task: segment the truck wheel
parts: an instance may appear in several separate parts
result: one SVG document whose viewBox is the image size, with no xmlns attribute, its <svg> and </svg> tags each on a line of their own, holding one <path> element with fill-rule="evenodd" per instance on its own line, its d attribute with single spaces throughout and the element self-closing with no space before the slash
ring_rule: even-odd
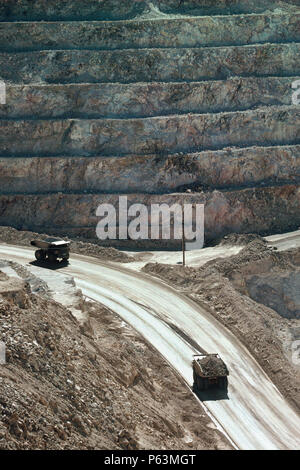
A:
<svg viewBox="0 0 300 470">
<path fill-rule="evenodd" d="M 67 255 L 64 255 L 63 259 L 62 257 L 63 261 L 68 261 L 69 259 L 69 254 L 65 254 Z"/>
<path fill-rule="evenodd" d="M 52 253 L 48 253 L 48 259 L 50 263 L 55 263 L 57 261 L 57 257 Z"/>
<path fill-rule="evenodd" d="M 36 260 L 41 261 L 45 260 L 45 255 L 43 251 L 44 250 L 37 250 L 35 253 Z"/>
</svg>

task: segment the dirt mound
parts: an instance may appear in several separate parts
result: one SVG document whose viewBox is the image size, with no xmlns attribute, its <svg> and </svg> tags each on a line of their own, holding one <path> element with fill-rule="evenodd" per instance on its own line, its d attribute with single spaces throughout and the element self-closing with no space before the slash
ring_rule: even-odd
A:
<svg viewBox="0 0 300 470">
<path fill-rule="evenodd" d="M 265 243 L 267 243 L 266 242 L 263 237 L 257 234 L 247 234 L 231 233 L 231 234 L 224 236 L 219 243 L 221 245 L 246 245 L 252 242 L 257 241 L 261 241 Z"/>
<path fill-rule="evenodd" d="M 83 325 L 78 323 L 69 310 L 53 301 L 31 293 L 28 286 L 22 290 L 23 302 L 19 303 L 13 298 L 7 299 L 0 295 L 0 340 L 6 344 L 6 364 L 0 366 L 0 449 L 184 449 L 188 447 L 195 449 L 229 448 L 223 437 L 215 428 L 184 384 L 153 349 L 127 325 L 111 312 L 95 303 L 85 302 L 82 306 L 88 319 Z"/>
<path fill-rule="evenodd" d="M 291 266 L 292 260 L 290 256 L 282 253 L 278 253 L 263 240 L 258 238 L 248 244 L 236 255 L 226 258 L 221 258 L 210 261 L 201 268 L 206 271 L 217 272 L 221 273 L 229 277 L 238 272 L 241 271 L 250 269 L 249 264 L 253 265 L 258 264 L 266 264 L 267 270 L 269 263 L 283 269 L 287 268 Z"/>
<path fill-rule="evenodd" d="M 300 320 L 300 269 L 295 269 L 291 270 L 286 270 L 279 272 L 263 273 L 259 275 L 245 276 L 245 283 L 248 295 L 253 299 L 260 303 L 270 307 L 284 317 L 292 319 L 296 318 Z"/>
<path fill-rule="evenodd" d="M 64 239 L 72 241 L 71 248 L 71 252 L 88 256 L 92 256 L 107 261 L 114 261 L 126 263 L 134 260 L 134 258 L 112 247 L 104 247 L 95 242 L 91 243 L 77 239 L 72 239 L 65 236 Z M 26 231 L 20 231 L 13 228 L 12 227 L 0 226 L 0 242 L 17 245 L 30 246 L 30 241 L 36 238 L 44 240 L 50 237 L 49 235 Z"/>
</svg>

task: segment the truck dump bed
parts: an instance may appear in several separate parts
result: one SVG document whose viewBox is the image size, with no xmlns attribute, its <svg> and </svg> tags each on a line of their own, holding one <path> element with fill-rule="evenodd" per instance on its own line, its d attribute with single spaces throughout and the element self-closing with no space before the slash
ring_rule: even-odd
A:
<svg viewBox="0 0 300 470">
<path fill-rule="evenodd" d="M 36 247 L 42 249 L 46 250 L 50 248 L 56 248 L 58 249 L 67 247 L 70 245 L 70 241 L 68 241 L 52 238 L 47 238 L 49 239 L 41 240 L 35 240 L 31 241 L 31 245 Z"/>
<path fill-rule="evenodd" d="M 38 248 L 35 252 L 35 257 L 38 262 L 45 262 L 56 263 L 59 259 L 63 262 L 68 262 L 70 253 L 70 241 L 67 241 L 55 238 L 47 238 L 45 239 L 37 239 L 31 241 L 31 245 Z"/>
<path fill-rule="evenodd" d="M 225 377 L 229 375 L 228 369 L 223 361 L 218 354 L 210 354 L 204 355 L 195 355 L 194 357 L 193 366 L 195 371 L 199 376 L 208 378 L 213 377 Z"/>
</svg>

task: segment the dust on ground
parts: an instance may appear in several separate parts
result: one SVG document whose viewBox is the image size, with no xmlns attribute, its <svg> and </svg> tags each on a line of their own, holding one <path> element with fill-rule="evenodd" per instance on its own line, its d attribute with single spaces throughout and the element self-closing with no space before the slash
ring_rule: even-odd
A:
<svg viewBox="0 0 300 470">
<path fill-rule="evenodd" d="M 63 239 L 72 241 L 71 251 L 75 253 L 93 257 L 108 261 L 113 261 L 125 263 L 131 262 L 135 259 L 128 254 L 127 254 L 112 247 L 104 247 L 97 243 L 97 240 L 93 240 L 93 244 L 80 239 L 70 238 L 64 235 Z M 46 240 L 50 235 L 26 231 L 18 230 L 11 227 L 0 226 L 0 242 L 16 245 L 26 246 L 30 246 L 31 240 L 36 239 Z"/>
<path fill-rule="evenodd" d="M 251 297 L 251 288 L 258 275 L 266 278 L 271 275 L 278 276 L 279 274 L 298 273 L 300 266 L 300 248 L 284 252 L 277 252 L 259 237 L 255 237 L 236 255 L 231 257 L 212 260 L 200 267 L 187 267 L 167 265 L 156 263 L 148 263 L 142 270 L 162 279 L 178 289 L 203 307 L 230 330 L 241 340 L 263 368 L 277 387 L 296 409 L 300 410 L 300 369 L 292 360 L 292 344 L 295 339 L 300 339 L 300 319 L 293 315 L 293 306 L 297 299 L 294 290 L 286 291 L 282 294 L 281 303 L 291 304 L 288 316 L 283 314 L 278 307 L 278 292 L 276 304 L 268 301 L 273 297 L 269 294 L 275 290 L 272 285 L 264 286 L 264 294 L 260 298 L 260 303 Z M 230 243 L 241 243 L 241 236 L 234 235 L 229 237 Z"/>
<path fill-rule="evenodd" d="M 27 273 L 13 263 L 17 278 L 0 272 L 0 340 L 6 344 L 6 365 L 0 365 L 0 449 L 217 449 L 231 448 L 223 435 L 216 429 L 197 401 L 182 381 L 152 347 L 129 326 L 112 312 L 96 303 L 82 300 L 81 305 L 87 319 L 82 324 L 72 315 L 71 311 L 49 297 L 49 292 L 41 282 L 41 295 L 33 294 L 26 279 Z"/>
</svg>

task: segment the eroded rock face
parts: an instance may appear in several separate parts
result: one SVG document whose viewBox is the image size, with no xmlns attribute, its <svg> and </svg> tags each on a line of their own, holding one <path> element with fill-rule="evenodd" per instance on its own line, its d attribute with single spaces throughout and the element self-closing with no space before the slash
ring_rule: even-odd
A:
<svg viewBox="0 0 300 470">
<path fill-rule="evenodd" d="M 0 24 L 0 51 L 15 51 L 35 50 L 44 49 L 105 49 L 165 48 L 184 47 L 193 47 L 233 45 L 237 45 L 297 40 L 300 26 L 300 14 L 295 10 L 295 14 L 275 15 L 268 13 L 240 16 L 205 16 L 195 17 L 187 16 L 170 19 L 165 14 L 160 18 L 137 21 L 100 22 L 94 21 L 88 24 L 84 22 L 37 22 L 33 23 L 21 22 Z M 165 34 L 161 34 L 163 30 Z"/>
<path fill-rule="evenodd" d="M 170 13 L 183 12 L 193 12 L 193 13 L 213 15 L 220 13 L 225 14 L 231 14 L 253 12 L 257 12 L 262 11 L 267 8 L 272 8 L 272 4 L 267 0 L 261 0 L 260 2 L 254 1 L 226 0 L 219 0 L 215 1 L 211 0 L 205 0 L 200 2 L 197 0 L 158 0 L 158 5 L 162 11 Z M 283 4 L 286 2 L 279 2 L 277 4 Z M 297 3 L 292 1 L 289 3 Z M 274 1 L 273 3 L 273 9 L 274 7 Z"/>
<path fill-rule="evenodd" d="M 298 42 L 287 44 L 269 44 L 207 48 L 150 49 L 97 51 L 70 50 L 54 51 L 37 51 L 24 53 L 0 53 L 0 65 L 2 80 L 13 83 L 99 83 L 119 82 L 124 83 L 161 81 L 166 82 L 191 81 L 217 79 L 225 79 L 235 76 L 291 76 L 300 75 L 300 66 L 299 62 L 300 46 Z"/>
<path fill-rule="evenodd" d="M 0 284 L 0 297 L 12 304 L 18 305 L 22 309 L 27 308 L 30 304 L 26 294 L 28 293 L 29 289 L 27 283 L 20 279 L 16 277 L 7 277 L 9 276 L 4 277 L 1 271 Z M 0 270 L 1 268 L 1 262 L 0 264 Z"/>
<path fill-rule="evenodd" d="M 232 112 L 260 107 L 276 105 L 291 105 L 291 93 L 293 81 L 300 79 L 300 77 L 234 77 L 225 81 L 217 80 L 187 83 L 183 82 L 177 83 L 88 84 L 48 85 L 8 85 L 6 90 L 7 96 L 6 105 L 0 106 L 0 117 L 4 119 L 9 118 L 63 118 L 72 116 L 78 118 L 141 118 L 168 115 L 211 113 L 228 111 Z"/>
<path fill-rule="evenodd" d="M 271 308 L 276 311 L 285 318 L 300 318 L 300 291 L 299 287 L 300 283 L 300 270 L 293 271 L 288 271 L 273 273 L 266 273 L 247 278 L 246 283 L 248 291 L 251 298 Z"/>
<path fill-rule="evenodd" d="M 205 231 L 208 239 L 234 231 L 267 233 L 289 229 L 299 225 L 299 166 L 300 122 L 299 107 L 292 98 L 294 82 L 300 78 L 300 37 L 298 1 L 280 2 L 188 0 L 120 1 L 113 0 L 71 1 L 21 0 L 1 3 L 0 19 L 7 21 L 0 26 L 0 78 L 7 84 L 7 103 L 0 106 L 0 224 L 40 231 L 76 234 L 94 238 L 97 221 L 95 214 L 98 203 L 107 202 L 116 205 L 120 194 L 129 194 L 129 201 L 149 205 L 157 198 L 162 202 L 179 201 L 186 197 L 205 204 Z"/>
<path fill-rule="evenodd" d="M 231 113 L 173 116 L 139 119 L 125 119 L 81 120 L 77 119 L 24 121 L 2 121 L 2 129 L 0 137 L 0 154 L 4 156 L 9 155 L 15 156 L 26 155 L 30 156 L 41 154 L 54 156 L 59 155 L 107 155 L 148 154 L 155 153 L 159 155 L 167 153 L 184 152 L 209 149 L 219 149 L 229 146 L 240 146 L 282 144 L 289 144 L 298 143 L 300 139 L 300 109 L 297 105 L 278 109 L 269 108 L 250 111 Z"/>
<path fill-rule="evenodd" d="M 0 20 L 4 21 L 19 20 L 23 21 L 34 20 L 42 20 L 46 19 L 54 21 L 60 19 L 66 20 L 87 19 L 120 19 L 133 17 L 144 9 L 144 2 L 140 0 L 108 0 L 77 0 L 73 1 L 65 0 L 40 0 L 33 2 L 30 0 L 10 0 L 2 2 L 0 9 Z"/>
<path fill-rule="evenodd" d="M 179 154 L 162 156 L 154 155 L 136 155 L 120 157 L 54 157 L 0 158 L 0 185 L 2 193 L 11 194 L 16 193 L 75 192 L 85 192 L 88 187 L 89 192 L 123 193 L 138 192 L 155 193 L 180 191 L 192 188 L 197 191 L 206 190 L 210 188 L 232 188 L 236 187 L 284 183 L 288 181 L 298 181 L 300 177 L 299 163 L 300 155 L 300 146 L 280 146 L 278 147 L 252 147 L 244 149 L 229 149 L 217 151 L 208 151 L 190 154 Z"/>
<path fill-rule="evenodd" d="M 233 232 L 273 232 L 292 229 L 300 225 L 300 191 L 296 184 L 283 186 L 239 190 L 222 192 L 217 190 L 198 194 L 181 194 L 157 195 L 135 194 L 128 195 L 128 206 L 137 203 L 146 205 L 150 215 L 150 204 L 156 204 L 165 203 L 171 205 L 175 202 L 180 202 L 205 204 L 205 230 L 207 240 Z M 100 219 L 96 214 L 96 210 L 99 204 L 110 203 L 118 210 L 119 195 L 115 194 L 47 194 L 45 195 L 12 195 L 2 196 L 0 200 L 0 225 L 9 225 L 22 229 L 44 230 L 50 233 L 70 234 L 90 238 L 96 238 L 96 226 Z"/>
<path fill-rule="evenodd" d="M 7 0 L 2 2 L 0 9 L 0 21 L 4 21 L 19 20 L 23 21 L 34 20 L 77 20 L 81 19 L 90 20 L 109 20 L 128 19 L 133 18 L 142 14 L 187 13 L 199 15 L 208 14 L 228 14 L 264 11 L 266 9 L 274 9 L 274 3 L 267 0 L 260 1 L 232 0 L 208 0 L 202 1 L 200 5 L 198 0 L 97 0 L 38 0 L 34 2 L 30 0 Z M 281 4 L 285 6 L 283 2 L 277 1 L 277 5 Z"/>
</svg>

